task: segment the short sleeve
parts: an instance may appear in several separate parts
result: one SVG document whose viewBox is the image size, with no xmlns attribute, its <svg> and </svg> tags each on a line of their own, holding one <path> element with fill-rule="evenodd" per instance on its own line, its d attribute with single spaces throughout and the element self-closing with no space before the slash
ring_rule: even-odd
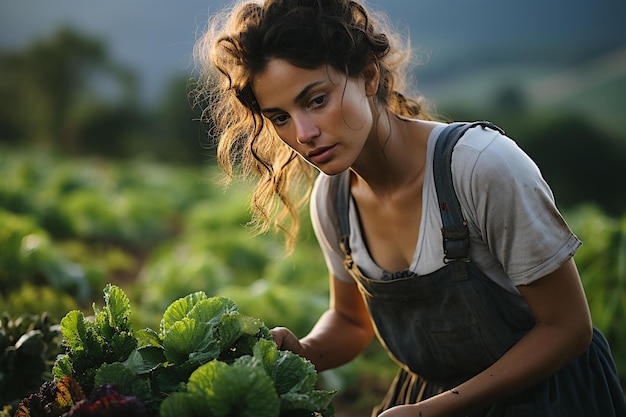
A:
<svg viewBox="0 0 626 417">
<path fill-rule="evenodd" d="M 581 243 L 571 231 L 557 208 L 552 191 L 543 178 L 539 169 L 514 141 L 497 132 L 475 129 L 459 142 L 453 153 L 453 171 L 457 170 L 455 177 L 455 187 L 461 190 L 459 197 L 470 224 L 470 232 L 478 235 L 502 266 L 514 285 L 526 285 L 552 272 L 573 256 Z"/>
<path fill-rule="evenodd" d="M 330 273 L 340 280 L 346 282 L 353 282 L 351 277 L 344 267 L 344 262 L 345 258 L 340 246 L 340 231 L 338 226 L 336 204 L 336 194 L 332 185 L 331 177 L 324 174 L 320 173 L 317 178 L 312 191 L 310 202 L 310 215 L 313 229 L 323 254 Z"/>
</svg>

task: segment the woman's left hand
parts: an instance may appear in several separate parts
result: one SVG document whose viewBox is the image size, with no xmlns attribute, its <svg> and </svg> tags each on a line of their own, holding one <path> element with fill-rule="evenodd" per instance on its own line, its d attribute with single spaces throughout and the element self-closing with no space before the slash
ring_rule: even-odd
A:
<svg viewBox="0 0 626 417">
<path fill-rule="evenodd" d="M 419 411 L 419 410 L 416 404 L 410 405 L 403 405 L 397 406 L 387 410 L 378 416 L 380 417 L 411 417 L 424 416 L 423 412 Z"/>
<path fill-rule="evenodd" d="M 458 417 L 466 414 L 458 412 L 460 408 L 455 398 L 450 396 L 450 390 L 434 397 L 415 404 L 396 406 L 385 411 L 378 417 Z"/>
</svg>

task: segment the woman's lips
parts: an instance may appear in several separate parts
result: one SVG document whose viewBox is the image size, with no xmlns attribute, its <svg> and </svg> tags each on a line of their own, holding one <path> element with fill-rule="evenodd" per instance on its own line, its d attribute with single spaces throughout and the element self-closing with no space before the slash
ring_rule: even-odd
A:
<svg viewBox="0 0 626 417">
<path fill-rule="evenodd" d="M 326 147 L 322 147 L 314 149 L 308 153 L 308 159 L 312 162 L 319 164 L 323 163 L 329 160 L 333 156 L 336 145 Z"/>
</svg>

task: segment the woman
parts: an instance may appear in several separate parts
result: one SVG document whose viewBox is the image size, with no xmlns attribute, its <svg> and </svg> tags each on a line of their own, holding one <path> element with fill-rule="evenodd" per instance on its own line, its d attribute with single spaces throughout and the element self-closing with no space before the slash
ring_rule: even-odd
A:
<svg viewBox="0 0 626 417">
<path fill-rule="evenodd" d="M 594 329 L 573 256 L 580 243 L 560 216 L 550 191 L 533 162 L 493 124 L 471 126 L 456 143 L 447 144 L 441 134 L 447 126 L 431 117 L 421 101 L 403 96 L 402 74 L 408 55 L 390 31 L 383 31 L 382 23 L 357 2 L 340 0 L 269 0 L 263 3 L 245 2 L 215 18 L 209 31 L 198 43 L 196 52 L 204 68 L 197 87 L 219 136 L 218 161 L 230 177 L 236 171 L 259 178 L 252 200 L 256 223 L 263 231 L 275 226 L 285 231 L 289 248 L 295 244 L 299 210 L 310 196 L 312 221 L 330 271 L 330 306 L 307 336 L 299 339 L 285 327 L 271 330 L 277 344 L 311 360 L 319 371 L 342 365 L 360 354 L 376 334 L 402 368 L 380 408 L 373 412 L 385 416 L 626 416 L 626 404 L 605 339 Z"/>
</svg>

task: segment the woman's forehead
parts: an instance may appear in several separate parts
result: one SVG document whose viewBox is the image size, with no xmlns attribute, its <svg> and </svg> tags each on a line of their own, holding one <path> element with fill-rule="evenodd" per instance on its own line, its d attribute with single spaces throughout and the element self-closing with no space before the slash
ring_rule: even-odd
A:
<svg viewBox="0 0 626 417">
<path fill-rule="evenodd" d="M 286 100 L 295 102 L 302 98 L 306 93 L 316 86 L 331 82 L 336 82 L 340 80 L 341 75 L 331 68 L 325 65 L 313 69 L 309 69 L 296 66 L 283 59 L 274 58 L 269 61 L 264 70 L 258 73 L 252 80 L 252 88 L 257 99 L 262 108 L 269 105 L 273 102 L 284 101 Z"/>
</svg>

